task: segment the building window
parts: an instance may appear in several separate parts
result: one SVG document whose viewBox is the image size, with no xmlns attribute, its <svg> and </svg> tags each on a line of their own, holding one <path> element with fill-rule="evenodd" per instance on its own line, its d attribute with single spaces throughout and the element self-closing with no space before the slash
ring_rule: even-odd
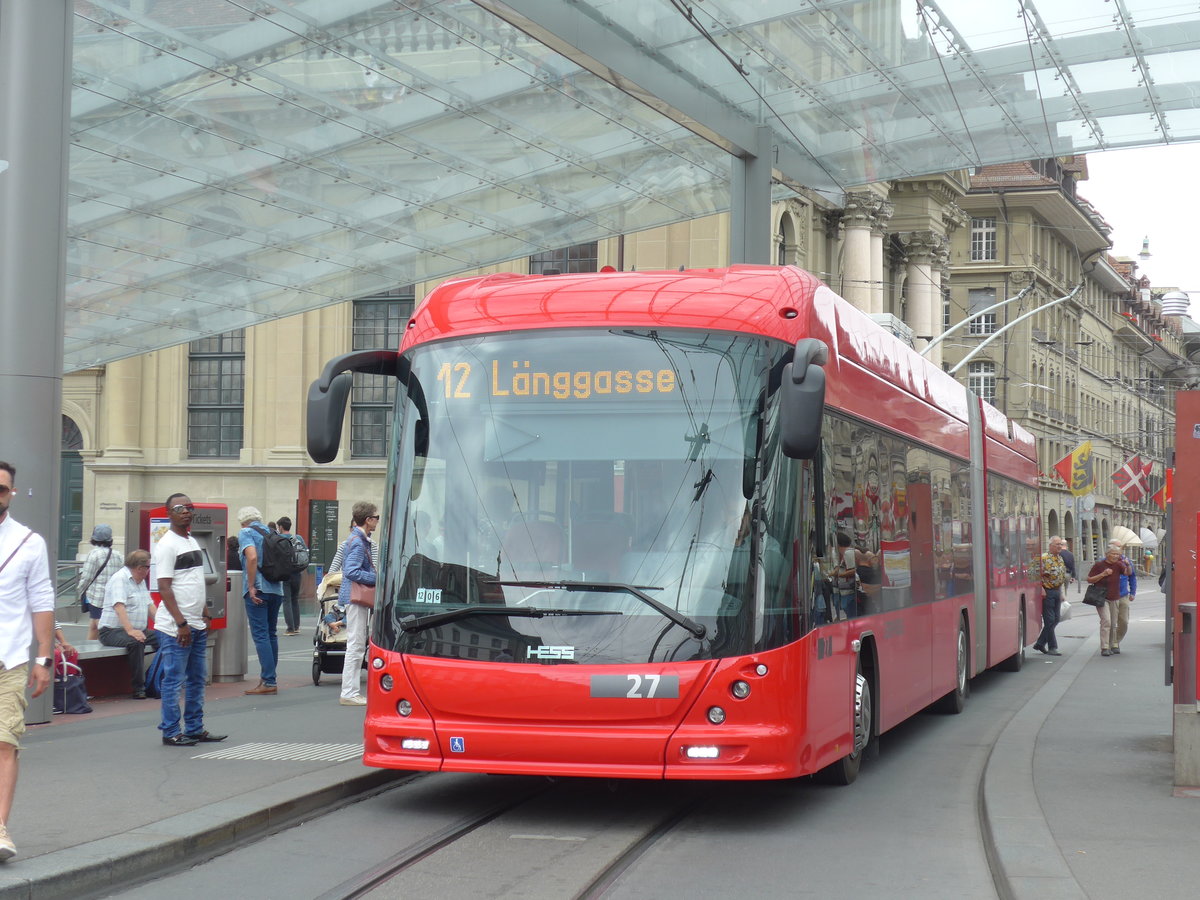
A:
<svg viewBox="0 0 1200 900">
<path fill-rule="evenodd" d="M 532 255 L 529 259 L 530 274 L 544 274 L 548 272 L 565 273 L 589 273 L 598 271 L 598 242 L 592 242 Z"/>
<path fill-rule="evenodd" d="M 968 333 L 972 335 L 993 334 L 996 330 L 997 319 L 995 311 L 978 316 L 979 312 L 996 304 L 996 289 L 992 288 L 968 289 L 968 315 L 972 317 L 968 326 Z"/>
<path fill-rule="evenodd" d="M 226 333 L 194 341 L 189 346 L 188 399 L 188 426 L 187 433 L 188 455 L 192 458 L 237 458 L 243 445 L 243 426 L 245 386 L 245 329 L 237 329 Z"/>
<path fill-rule="evenodd" d="M 995 404 L 996 400 L 996 385 L 995 364 L 989 361 L 970 362 L 968 387 L 985 401 Z"/>
<path fill-rule="evenodd" d="M 995 261 L 997 249 L 996 220 L 993 216 L 985 218 L 972 218 L 970 230 L 970 261 Z"/>
<path fill-rule="evenodd" d="M 387 458 L 388 442 L 391 429 L 396 380 L 393 376 L 354 373 L 351 397 L 351 425 L 350 454 L 352 458 Z M 352 350 L 398 349 L 405 324 L 411 315 L 414 303 L 414 291 L 410 286 L 385 295 L 368 298 L 354 302 Z"/>
</svg>

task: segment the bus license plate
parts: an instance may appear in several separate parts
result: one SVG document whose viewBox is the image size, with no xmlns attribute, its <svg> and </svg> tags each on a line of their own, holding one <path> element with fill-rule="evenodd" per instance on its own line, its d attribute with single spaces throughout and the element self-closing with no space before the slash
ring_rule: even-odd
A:
<svg viewBox="0 0 1200 900">
<path fill-rule="evenodd" d="M 594 698 L 672 699 L 679 697 L 679 677 L 672 675 L 644 674 L 627 674 L 625 675 L 595 675 L 591 677 L 590 688 L 590 696 Z"/>
</svg>

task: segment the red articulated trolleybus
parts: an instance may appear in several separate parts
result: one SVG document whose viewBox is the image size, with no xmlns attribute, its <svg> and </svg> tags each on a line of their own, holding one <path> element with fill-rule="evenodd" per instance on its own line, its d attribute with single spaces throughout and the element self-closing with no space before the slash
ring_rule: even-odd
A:
<svg viewBox="0 0 1200 900">
<path fill-rule="evenodd" d="M 735 266 L 728 269 L 545 276 L 496 275 L 445 282 L 416 308 L 400 348 L 354 352 L 330 362 L 309 393 L 309 452 L 318 463 L 335 459 L 353 372 L 394 377 L 396 398 L 381 540 L 381 579 L 370 637 L 364 763 L 378 767 L 419 770 L 668 779 L 777 779 L 821 772 L 833 781 L 852 782 L 871 739 L 933 703 L 958 712 L 967 698 L 971 676 L 999 663 L 1016 670 L 1041 603 L 1028 568 L 1040 545 L 1035 444 L 1028 434 L 809 275 L 792 267 Z"/>
</svg>

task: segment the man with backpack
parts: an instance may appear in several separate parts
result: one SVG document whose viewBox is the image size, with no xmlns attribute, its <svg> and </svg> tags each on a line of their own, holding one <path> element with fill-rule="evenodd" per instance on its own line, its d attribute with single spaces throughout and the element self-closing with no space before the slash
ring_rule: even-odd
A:
<svg viewBox="0 0 1200 900">
<path fill-rule="evenodd" d="M 243 691 L 248 695 L 277 694 L 278 641 L 276 631 L 283 594 L 282 580 L 294 562 L 294 546 L 288 538 L 270 530 L 263 524 L 261 514 L 255 507 L 247 506 L 238 510 L 237 517 L 242 527 L 238 535 L 239 551 L 242 558 L 245 585 L 244 600 L 250 632 L 260 664 L 260 681 L 256 687 Z"/>
<path fill-rule="evenodd" d="M 294 571 L 282 582 L 283 590 L 283 602 L 282 607 L 285 621 L 286 635 L 295 635 L 299 633 L 299 601 L 302 575 L 308 566 L 310 553 L 303 539 L 299 535 L 291 533 L 292 521 L 288 516 L 280 516 L 277 521 L 278 533 L 292 541 L 295 555 Z"/>
</svg>

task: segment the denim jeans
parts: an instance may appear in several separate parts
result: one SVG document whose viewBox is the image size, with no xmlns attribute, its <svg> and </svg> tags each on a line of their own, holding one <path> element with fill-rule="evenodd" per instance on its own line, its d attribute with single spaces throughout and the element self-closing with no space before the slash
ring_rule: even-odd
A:
<svg viewBox="0 0 1200 900">
<path fill-rule="evenodd" d="M 180 692 L 184 693 L 183 733 L 198 734 L 204 731 L 203 719 L 205 689 L 207 678 L 206 650 L 208 633 L 207 629 L 191 629 L 191 643 L 186 647 L 181 647 L 175 636 L 160 632 L 158 653 L 163 654 L 163 680 L 161 690 L 161 722 L 159 727 L 165 737 L 172 737 L 180 733 Z"/>
<path fill-rule="evenodd" d="M 266 594 L 260 592 L 259 597 L 262 602 L 256 605 L 250 598 L 248 593 L 243 596 L 251 635 L 260 664 L 261 680 L 266 685 L 276 686 L 278 651 L 278 641 L 276 631 L 279 613 L 283 597 L 278 594 Z"/>
<path fill-rule="evenodd" d="M 286 629 L 290 632 L 295 632 L 299 630 L 300 619 L 299 614 L 299 601 L 301 585 L 301 573 L 296 573 L 288 579 L 282 582 L 283 594 L 282 607 Z"/>
<path fill-rule="evenodd" d="M 1059 620 L 1059 612 L 1061 604 L 1061 588 L 1046 588 L 1044 594 L 1042 610 L 1042 629 L 1034 645 L 1048 649 L 1058 649 L 1055 630 Z"/>
</svg>

